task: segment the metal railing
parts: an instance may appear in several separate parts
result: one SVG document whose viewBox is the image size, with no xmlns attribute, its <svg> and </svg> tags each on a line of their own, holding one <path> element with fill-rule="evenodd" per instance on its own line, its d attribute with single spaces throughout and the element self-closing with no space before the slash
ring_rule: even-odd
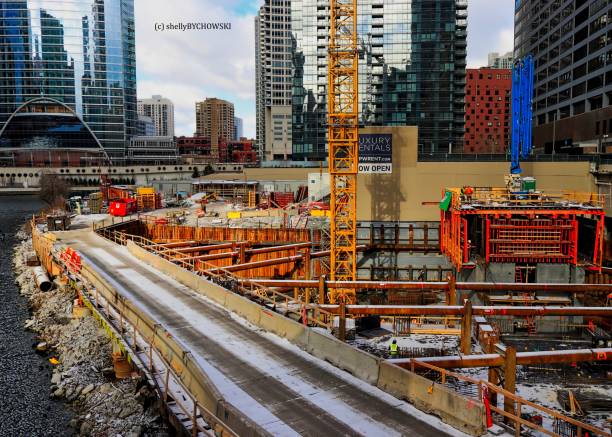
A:
<svg viewBox="0 0 612 437">
<path fill-rule="evenodd" d="M 569 205 L 576 205 L 600 208 L 604 208 L 606 203 L 606 195 L 596 193 L 580 192 L 564 190 L 550 190 L 540 193 L 540 192 L 520 194 L 511 193 L 507 188 L 485 187 L 474 187 L 471 195 L 464 195 L 459 188 L 453 188 L 445 190 L 453 193 L 453 198 L 452 203 L 453 207 L 459 209 L 462 204 L 478 205 L 482 207 L 518 207 L 522 206 L 537 207 L 537 206 L 545 208 L 562 204 Z"/>
<path fill-rule="evenodd" d="M 585 436 L 587 432 L 593 435 L 612 437 L 612 434 L 606 431 L 564 415 L 551 409 L 534 403 L 487 381 L 480 380 L 463 375 L 413 359 L 411 363 L 411 371 L 416 372 L 437 383 L 479 401 L 484 401 L 493 418 L 507 422 L 511 422 L 517 437 L 523 435 L 523 427 L 554 437 L 562 436 L 554 429 L 568 428 L 573 430 L 575 437 Z M 546 419 L 541 424 L 525 419 L 529 416 L 538 415 Z M 508 401 L 512 405 L 511 412 L 497 406 L 500 402 L 503 406 Z M 546 428 L 546 424 L 552 424 L 552 430 Z M 499 402 L 502 396 L 504 401 Z"/>
<path fill-rule="evenodd" d="M 306 304 L 307 299 L 295 301 L 286 294 L 264 286 L 254 281 L 244 282 L 242 278 L 223 268 L 213 264 L 191 258 L 184 259 L 184 253 L 171 248 L 166 248 L 153 241 L 141 236 L 128 234 L 123 232 L 105 228 L 100 228 L 95 231 L 108 240 L 120 245 L 127 245 L 127 241 L 131 241 L 145 250 L 209 280 L 232 292 L 259 300 L 264 306 L 271 305 L 273 310 L 283 309 L 285 316 L 292 315 L 306 324 L 321 327 L 331 331 L 334 315 L 326 311 L 318 308 L 309 308 Z"/>
<path fill-rule="evenodd" d="M 173 350 L 172 356 L 189 356 L 176 345 L 170 345 L 162 333 L 157 333 L 160 326 L 146 319 L 131 308 L 125 300 L 114 298 L 113 290 L 105 287 L 105 283 L 101 281 L 95 286 L 84 276 L 88 274 L 96 274 L 62 256 L 64 249 L 58 248 L 38 230 L 33 219 L 32 234 L 33 246 L 37 248 L 40 257 L 51 257 L 63 270 L 63 274 L 76 283 L 78 281 L 84 287 L 77 287 L 84 304 L 92 313 L 111 338 L 132 363 L 136 361 L 170 411 L 169 401 L 174 400 L 173 404 L 177 409 L 172 412 L 190 418 L 189 422 L 178 421 L 194 436 L 201 435 L 232 437 L 239 436 L 212 412 L 199 402 L 192 393 L 194 387 L 188 387 L 183 378 L 186 367 L 181 366 L 180 371 L 175 370 L 162 351 L 160 342 L 165 342 L 166 349 Z M 202 384 L 198 392 L 206 392 L 206 387 Z M 187 378 L 192 383 L 203 379 Z M 117 303 L 122 303 L 121 309 Z M 44 246 L 47 250 L 40 250 Z"/>
</svg>

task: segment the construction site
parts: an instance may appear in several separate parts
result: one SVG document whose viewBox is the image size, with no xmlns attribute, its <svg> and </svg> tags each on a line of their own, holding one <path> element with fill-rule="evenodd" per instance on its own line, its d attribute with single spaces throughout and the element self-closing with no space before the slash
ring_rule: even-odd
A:
<svg viewBox="0 0 612 437">
<path fill-rule="evenodd" d="M 549 163 L 520 163 L 530 153 L 530 125 L 515 124 L 511 169 L 488 165 L 487 171 L 447 163 L 429 166 L 417 160 L 417 128 L 409 127 L 358 128 L 356 1 L 332 1 L 329 61 L 328 168 L 288 175 L 218 173 L 181 182 L 157 181 L 149 186 L 119 186 L 108 176 L 101 176 L 99 193 L 70 201 L 69 211 L 31 219 L 33 246 L 43 270 L 36 279 L 39 287 L 51 287 L 54 279 L 73 284 L 78 293 L 73 310 L 74 318 L 93 313 L 113 339 L 117 379 L 144 375 L 161 400 L 174 427 L 193 435 L 419 435 L 612 436 L 612 252 L 609 199 L 597 193 L 589 176 L 566 177 L 572 171 Z M 359 156 L 368 147 L 364 139 L 392 144 L 386 154 L 370 154 L 369 171 L 364 173 Z M 527 81 L 533 67 L 528 60 L 518 66 L 516 89 L 531 94 Z M 531 120 L 524 97 L 517 91 L 515 116 Z"/>
</svg>

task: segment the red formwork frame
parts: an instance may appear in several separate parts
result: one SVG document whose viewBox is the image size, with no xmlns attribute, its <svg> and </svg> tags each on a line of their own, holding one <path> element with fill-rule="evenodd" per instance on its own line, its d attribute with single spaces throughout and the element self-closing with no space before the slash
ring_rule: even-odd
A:
<svg viewBox="0 0 612 437">
<path fill-rule="evenodd" d="M 470 239 L 468 233 L 468 216 L 483 216 L 485 235 L 485 262 L 542 263 L 558 263 L 578 265 L 578 217 L 588 217 L 597 221 L 592 260 L 583 260 L 590 270 L 601 271 L 604 245 L 605 213 L 603 209 L 597 208 L 584 209 L 568 208 L 536 208 L 532 209 L 518 208 L 482 209 L 478 208 L 462 209 L 459 199 L 454 199 L 449 208 L 441 211 L 440 226 L 440 242 L 441 252 L 446 254 L 459 272 L 469 260 L 470 250 Z"/>
</svg>

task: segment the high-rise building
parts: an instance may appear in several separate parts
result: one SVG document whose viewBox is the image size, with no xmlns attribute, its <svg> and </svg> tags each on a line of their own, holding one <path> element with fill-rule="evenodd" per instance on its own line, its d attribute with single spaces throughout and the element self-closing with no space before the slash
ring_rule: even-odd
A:
<svg viewBox="0 0 612 437">
<path fill-rule="evenodd" d="M 516 3 L 515 20 L 515 58 L 519 59 L 532 54 L 535 62 L 534 93 L 534 148 L 547 153 L 556 152 L 577 151 L 581 145 L 600 145 L 607 142 L 612 134 L 612 53 L 611 45 L 612 25 L 612 3 L 605 0 L 524 0 Z"/>
<path fill-rule="evenodd" d="M 464 148 L 464 153 L 504 153 L 510 144 L 511 116 L 512 69 L 505 69 L 481 68 L 479 69 L 467 69 L 465 117 L 466 117 Z"/>
<path fill-rule="evenodd" d="M 244 136 L 243 123 L 243 119 L 238 117 L 234 117 L 234 141 L 238 141 Z"/>
<path fill-rule="evenodd" d="M 497 52 L 493 52 L 488 54 L 488 67 L 498 69 L 513 69 L 513 53 L 509 52 L 501 55 Z"/>
<path fill-rule="evenodd" d="M 268 160 L 282 160 L 291 159 L 292 147 L 292 66 L 294 44 L 291 33 L 291 5 L 297 2 L 288 0 L 265 0 L 255 20 L 256 57 L 256 90 L 257 124 L 256 128 L 257 148 L 261 159 Z"/>
<path fill-rule="evenodd" d="M 234 107 L 233 103 L 223 100 L 215 98 L 208 98 L 201 102 L 196 102 L 196 131 L 195 136 L 204 136 L 212 139 L 216 138 L 232 142 L 234 134 Z"/>
<path fill-rule="evenodd" d="M 142 115 L 138 115 L 137 123 L 136 136 L 145 136 L 149 137 L 156 136 L 156 129 L 155 124 L 152 118 L 147 116 Z"/>
<path fill-rule="evenodd" d="M 106 157 L 119 161 L 124 158 L 126 142 L 135 134 L 137 116 L 134 8 L 133 0 L 83 0 L 35 2 L 34 1 L 0 1 L 0 78 L 0 155 L 7 157 L 3 152 L 21 153 L 25 150 L 55 149 L 76 150 L 80 149 L 101 150 Z"/>
<path fill-rule="evenodd" d="M 467 21 L 467 0 L 360 0 L 358 8 L 359 82 L 360 126 L 395 126 L 416 125 L 419 129 L 419 153 L 435 153 L 461 149 L 464 137 L 464 106 Z M 294 47 L 293 54 L 292 136 L 294 160 L 322 160 L 327 158 L 326 142 L 327 126 L 327 58 L 329 34 L 329 3 L 316 0 L 292 0 L 291 5 L 291 29 Z"/>
<path fill-rule="evenodd" d="M 143 99 L 138 99 L 138 114 L 149 117 L 153 120 L 155 127 L 155 136 L 166 137 L 174 137 L 175 128 L 174 125 L 174 106 L 172 101 L 159 95 L 155 95 L 151 98 Z"/>
</svg>

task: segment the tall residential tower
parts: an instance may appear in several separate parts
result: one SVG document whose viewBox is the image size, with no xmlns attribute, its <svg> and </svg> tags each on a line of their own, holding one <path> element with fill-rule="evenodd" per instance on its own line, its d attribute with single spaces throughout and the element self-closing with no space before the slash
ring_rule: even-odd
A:
<svg viewBox="0 0 612 437">
<path fill-rule="evenodd" d="M 150 98 L 138 100 L 138 114 L 152 119 L 155 126 L 155 136 L 164 137 L 174 137 L 175 130 L 174 119 L 174 106 L 172 101 L 159 95 L 155 95 Z"/>
<path fill-rule="evenodd" d="M 464 134 L 464 108 L 467 17 L 467 0 L 358 0 L 359 62 L 359 98 L 361 126 L 395 126 L 416 125 L 419 129 L 419 153 L 424 154 L 444 152 L 462 149 Z M 292 105 L 293 127 L 293 160 L 322 160 L 326 159 L 327 59 L 329 32 L 329 3 L 316 0 L 292 0 L 291 5 L 291 29 L 294 47 L 293 54 L 293 95 Z"/>
<path fill-rule="evenodd" d="M 294 45 L 291 34 L 291 6 L 296 1 L 284 0 L 265 0 L 255 19 L 256 38 L 256 72 L 257 146 L 261 160 L 282 160 L 291 159 L 292 149 L 292 52 Z"/>
</svg>

